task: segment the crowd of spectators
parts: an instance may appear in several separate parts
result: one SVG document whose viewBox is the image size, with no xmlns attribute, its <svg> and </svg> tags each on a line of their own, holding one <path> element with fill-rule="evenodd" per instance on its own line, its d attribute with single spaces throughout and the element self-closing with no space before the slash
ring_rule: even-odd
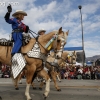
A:
<svg viewBox="0 0 100 100">
<path fill-rule="evenodd" d="M 83 67 L 79 65 L 77 66 L 67 65 L 65 69 L 64 67 L 60 72 L 61 76 L 61 79 L 100 79 L 100 66 L 85 66 Z M 3 78 L 10 78 L 11 76 L 11 70 L 9 66 L 2 64 L 0 67 L 0 77 Z"/>
<path fill-rule="evenodd" d="M 4 64 L 3 63 L 0 67 L 0 78 L 10 78 L 11 76 L 11 71 L 10 67 Z"/>
<path fill-rule="evenodd" d="M 61 72 L 61 78 L 64 79 L 100 79 L 100 66 L 85 66 L 83 67 L 79 65 L 78 66 L 74 66 L 74 67 L 70 65 L 71 66 L 66 66 L 66 68 L 62 69 Z"/>
</svg>

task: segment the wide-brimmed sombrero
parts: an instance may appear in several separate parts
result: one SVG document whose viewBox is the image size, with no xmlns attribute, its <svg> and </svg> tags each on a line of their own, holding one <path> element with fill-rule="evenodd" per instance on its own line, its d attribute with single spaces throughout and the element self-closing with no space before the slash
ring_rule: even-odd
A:
<svg viewBox="0 0 100 100">
<path fill-rule="evenodd" d="M 41 28 L 38 32 L 39 35 L 41 32 L 46 32 L 46 30 L 42 29 Z"/>
<path fill-rule="evenodd" d="M 16 12 L 11 15 L 14 17 L 19 14 L 24 14 L 22 15 L 27 16 L 27 13 L 22 10 L 16 10 Z"/>
</svg>

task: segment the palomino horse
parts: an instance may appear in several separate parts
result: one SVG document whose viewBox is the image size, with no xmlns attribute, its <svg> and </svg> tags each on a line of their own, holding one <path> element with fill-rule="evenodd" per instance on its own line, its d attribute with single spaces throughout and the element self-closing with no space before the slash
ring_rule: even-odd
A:
<svg viewBox="0 0 100 100">
<path fill-rule="evenodd" d="M 53 52 L 52 53 L 50 56 L 48 56 L 46 65 L 45 66 L 49 71 L 49 73 L 52 79 L 53 79 L 54 85 L 57 90 L 57 91 L 61 91 L 60 87 L 57 85 L 56 77 L 59 77 L 57 76 L 60 70 L 60 69 L 65 68 L 66 68 L 67 64 L 66 66 L 67 60 L 69 64 L 73 64 L 76 63 L 76 54 L 74 50 L 74 52 L 64 51 L 63 50 L 62 56 L 58 59 L 56 59 Z M 44 84 L 44 82 L 41 82 L 39 89 L 43 89 L 42 88 Z M 38 76 L 41 76 L 40 72 L 41 74 L 41 70 L 39 73 L 38 71 Z M 55 64 L 56 64 L 58 65 L 54 65 L 50 64 L 53 63 L 56 62 Z M 33 88 L 35 88 L 33 82 L 32 84 Z"/>
<path fill-rule="evenodd" d="M 54 82 L 54 85 L 57 90 L 57 91 L 61 91 L 61 90 L 58 86 L 56 80 L 56 76 L 57 76 L 59 71 L 57 73 L 57 70 L 60 70 L 62 67 L 62 66 L 65 67 L 64 64 L 66 61 L 68 54 L 67 52 L 63 52 L 62 55 L 63 59 L 59 58 L 61 59 L 55 59 L 55 57 L 54 55 L 49 55 L 47 58 L 47 62 L 46 60 L 45 67 L 48 69 L 49 73 L 48 74 L 50 75 Z M 41 78 L 45 79 L 45 76 L 44 78 L 42 74 L 41 76 L 41 74 L 43 70 L 42 70 L 37 73 L 37 77 L 43 77 Z M 19 78 L 19 82 L 21 79 L 21 75 L 23 75 L 23 73 L 26 77 L 25 71 L 26 72 L 24 69 L 23 71 Z M 44 83 L 42 81 L 39 88 L 40 89 L 42 89 L 42 87 Z M 54 63 L 55 60 L 57 60 L 57 61 L 55 64 L 57 65 L 55 66 L 50 63 Z M 36 86 L 35 88 L 34 83 L 32 83 L 33 90 L 34 88 L 35 90 Z M 64 57 L 63 58 L 63 56 L 64 56 Z M 44 73 L 43 72 L 43 74 L 44 74 Z"/>
<path fill-rule="evenodd" d="M 76 52 L 75 51 L 73 52 L 67 51 L 63 51 L 62 56 L 58 59 L 55 58 L 54 53 L 53 51 L 48 57 L 47 60 L 45 67 L 48 69 L 49 73 L 49 74 L 53 80 L 54 84 L 55 87 L 57 91 L 61 91 L 60 87 L 57 85 L 56 76 L 59 80 L 60 81 L 61 81 L 59 77 L 60 75 L 60 71 L 59 70 L 63 68 L 66 68 L 66 63 L 72 64 L 76 63 Z M 39 85 L 39 89 L 43 89 L 42 88 L 44 84 L 44 82 L 41 82 L 40 87 Z M 41 78 L 41 73 L 40 75 L 41 71 L 37 73 L 37 77 L 40 76 Z M 33 82 L 32 85 L 33 89 L 36 89 L 35 85 Z M 21 75 L 25 75 L 26 77 L 25 72 L 25 71 L 24 69 Z M 57 62 L 54 64 L 58 64 L 56 65 L 57 66 L 50 64 L 54 62 L 55 61 Z M 20 75 L 19 80 L 21 80 L 21 76 Z"/>
<path fill-rule="evenodd" d="M 75 66 L 76 63 L 77 55 L 75 51 L 71 52 L 73 51 L 68 51 L 70 55 L 69 54 L 70 57 L 69 58 L 71 62 L 70 61 L 69 65 Z"/>
<path fill-rule="evenodd" d="M 58 90 L 56 91 L 61 91 L 60 87 L 57 85 L 56 77 L 59 78 L 58 76 L 60 71 L 60 69 L 65 68 L 66 68 L 66 62 L 68 61 L 69 64 L 72 64 L 76 62 L 75 58 L 76 60 L 75 56 L 76 58 L 76 53 L 75 52 L 63 51 L 62 56 L 58 59 L 55 58 L 54 53 L 53 51 L 49 56 L 48 55 L 47 61 L 45 65 L 45 67 L 49 70 L 49 74 L 53 80 L 55 88 Z M 37 74 L 37 76 L 43 77 L 44 80 L 45 78 L 45 76 L 44 78 L 42 74 L 41 76 L 42 71 L 39 71 Z M 44 84 L 44 82 L 41 82 L 39 89 L 43 89 L 42 88 Z M 34 89 L 36 89 L 36 86 L 35 88 L 34 83 L 32 83 L 33 90 Z M 52 64 L 53 63 L 55 64 Z M 25 73 L 25 70 L 24 71 Z"/>
<path fill-rule="evenodd" d="M 62 52 L 64 45 L 65 45 L 68 33 L 69 32 L 64 32 L 62 31 L 62 27 L 57 31 L 53 31 L 47 34 L 42 35 L 38 38 L 37 39 L 33 38 L 30 39 L 29 43 L 21 48 L 21 53 L 25 54 L 23 55 L 27 63 L 26 64 L 25 68 L 27 72 L 26 73 L 26 89 L 25 93 L 27 100 L 32 100 L 29 93 L 30 87 L 32 80 L 33 77 L 36 71 L 38 71 L 43 70 L 41 74 L 43 73 L 44 78 L 45 76 L 46 82 L 46 86 L 44 94 L 44 98 L 46 98 L 47 97 L 50 90 L 50 82 L 49 75 L 45 72 L 47 71 L 44 71 L 42 66 L 43 62 L 42 60 L 44 60 L 39 58 L 28 57 L 27 52 L 31 51 L 34 46 L 35 43 L 38 42 L 39 47 L 41 51 L 39 52 L 43 55 L 44 53 L 44 56 L 48 56 L 47 55 L 50 50 L 54 50 L 56 53 L 57 51 L 56 56 L 61 57 Z M 11 66 L 11 51 L 12 47 L 10 46 L 0 46 L 0 61 L 3 63 Z M 49 48 L 49 50 L 46 48 L 45 48 L 49 41 L 53 38 L 54 38 L 55 36 L 55 38 L 52 43 L 51 48 Z M 17 77 L 15 80 L 15 84 L 16 82 Z M 5 54 L 8 53 L 8 55 Z"/>
</svg>

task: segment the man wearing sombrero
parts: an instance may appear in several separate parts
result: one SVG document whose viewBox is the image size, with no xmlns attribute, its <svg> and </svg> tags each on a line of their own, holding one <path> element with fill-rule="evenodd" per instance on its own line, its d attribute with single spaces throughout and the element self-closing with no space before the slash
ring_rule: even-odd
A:
<svg viewBox="0 0 100 100">
<path fill-rule="evenodd" d="M 10 19 L 10 13 L 12 12 L 12 8 L 10 4 L 7 8 L 8 12 L 6 13 L 5 17 L 4 17 L 6 22 L 10 24 L 12 24 L 12 38 L 14 42 L 14 47 L 13 45 L 12 53 L 11 53 L 13 57 L 14 54 L 19 52 L 22 45 L 22 34 L 23 32 L 27 33 L 29 29 L 29 27 L 23 23 L 21 22 L 24 18 L 24 16 L 27 16 L 27 13 L 21 10 L 17 10 L 16 12 L 12 14 L 13 18 Z"/>
</svg>

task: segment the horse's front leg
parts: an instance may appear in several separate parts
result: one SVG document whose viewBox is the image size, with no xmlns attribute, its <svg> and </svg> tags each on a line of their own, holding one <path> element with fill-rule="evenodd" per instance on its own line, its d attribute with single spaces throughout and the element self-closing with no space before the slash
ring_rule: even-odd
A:
<svg viewBox="0 0 100 100">
<path fill-rule="evenodd" d="M 31 84 L 29 83 L 26 84 L 26 89 L 25 94 L 27 98 L 27 100 L 32 100 L 29 93 L 30 87 Z"/>
<path fill-rule="evenodd" d="M 27 66 L 26 81 L 26 86 L 25 95 L 27 99 L 28 100 L 32 100 L 30 94 L 29 95 L 30 88 L 32 81 L 33 76 L 36 70 L 36 66 Z"/>
<path fill-rule="evenodd" d="M 31 84 L 33 89 L 36 90 L 36 87 L 33 81 L 32 84 Z M 36 77 L 35 77 L 38 82 L 40 82 L 39 78 L 38 77 L 37 75 Z M 42 91 L 42 88 L 38 88 L 41 89 Z"/>
<path fill-rule="evenodd" d="M 52 78 L 54 82 L 54 85 L 57 90 L 57 91 L 61 91 L 62 90 L 58 87 L 56 79 L 56 73 L 53 71 L 50 72 Z"/>
<path fill-rule="evenodd" d="M 50 78 L 46 71 L 44 70 L 45 69 L 41 70 L 38 74 L 46 80 L 46 84 L 45 91 L 43 95 L 44 95 L 44 99 L 46 99 L 47 98 L 50 91 Z"/>
<path fill-rule="evenodd" d="M 15 89 L 15 90 L 19 90 L 18 85 L 19 74 L 14 80 L 13 75 L 11 75 L 13 83 L 14 83 Z"/>
<path fill-rule="evenodd" d="M 37 89 L 34 83 L 34 82 L 31 83 L 33 90 L 36 90 Z"/>
<path fill-rule="evenodd" d="M 19 84 L 22 84 L 22 72 L 21 72 L 18 79 Z"/>
<path fill-rule="evenodd" d="M 41 91 L 44 84 L 43 79 L 40 84 L 39 88 Z"/>
</svg>

